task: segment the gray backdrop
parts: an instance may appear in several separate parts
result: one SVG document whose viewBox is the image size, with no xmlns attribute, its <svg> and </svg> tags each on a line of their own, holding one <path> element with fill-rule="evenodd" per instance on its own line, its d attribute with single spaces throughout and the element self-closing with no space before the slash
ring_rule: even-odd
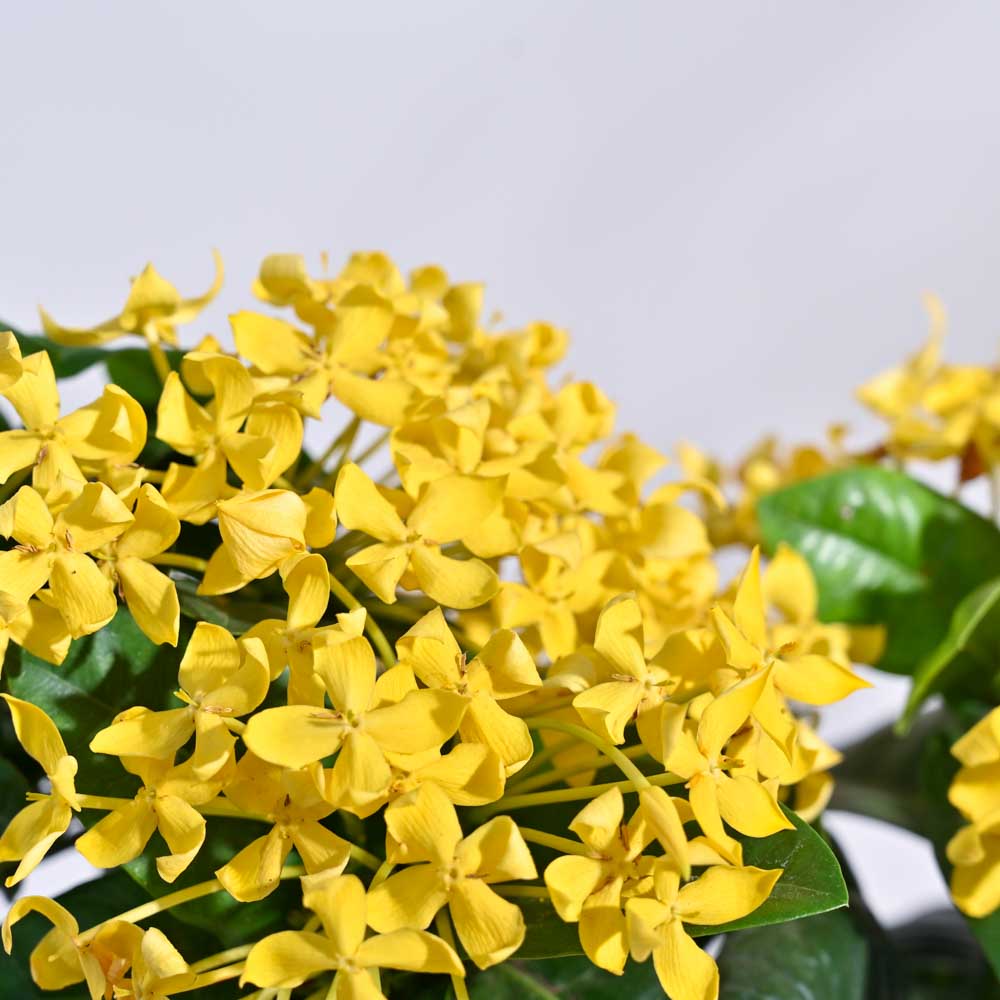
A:
<svg viewBox="0 0 1000 1000">
<path fill-rule="evenodd" d="M 852 402 L 852 387 L 919 344 L 925 328 L 918 295 L 929 288 L 943 295 L 953 318 L 952 354 L 960 360 L 993 360 L 996 343 L 1000 137 L 999 7 L 985 3 L 666 3 L 548 2 L 382 4 L 49 2 L 4 5 L 0 15 L 3 73 L 0 102 L 0 316 L 31 329 L 39 301 L 65 323 L 91 323 L 118 309 L 131 276 L 150 258 L 185 291 L 201 290 L 210 277 L 209 247 L 222 249 L 230 273 L 226 291 L 196 331 L 224 332 L 226 313 L 248 302 L 247 286 L 263 253 L 276 250 L 329 251 L 336 262 L 354 248 L 385 248 L 405 267 L 436 260 L 459 278 L 488 281 L 488 302 L 514 322 L 547 317 L 574 333 L 570 370 L 599 382 L 619 402 L 621 422 L 665 448 L 685 437 L 732 457 L 767 429 L 800 439 L 818 436 L 829 419 L 846 417 L 865 437 L 872 429 Z M 862 873 L 874 883 L 876 911 L 893 922 L 944 897 L 927 850 L 876 825 L 840 820 Z M 894 712 L 901 690 L 888 682 L 828 716 L 827 734 L 841 741 Z M 78 863 L 43 865 L 26 890 L 55 892 L 86 872 Z M 73 386 L 74 403 L 95 386 Z"/>
</svg>

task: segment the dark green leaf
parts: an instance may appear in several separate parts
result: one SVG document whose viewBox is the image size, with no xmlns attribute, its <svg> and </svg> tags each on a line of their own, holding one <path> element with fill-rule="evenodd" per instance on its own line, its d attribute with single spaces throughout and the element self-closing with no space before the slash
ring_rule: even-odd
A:
<svg viewBox="0 0 1000 1000">
<path fill-rule="evenodd" d="M 257 902 L 239 903 L 226 892 L 220 891 L 182 905 L 171 911 L 177 921 L 215 933 L 225 948 L 241 944 L 272 931 L 304 924 L 306 916 L 301 907 L 301 891 L 297 880 L 284 880 L 272 894 Z M 246 820 L 209 817 L 206 840 L 195 860 L 180 878 L 169 884 L 163 882 L 156 869 L 155 857 L 169 852 L 157 834 L 142 855 L 122 867 L 150 897 L 156 898 L 213 878 L 216 870 L 228 862 L 242 849 L 267 832 L 267 824 Z"/>
<path fill-rule="evenodd" d="M 22 772 L 10 761 L 4 758 L 0 758 L 0 830 L 5 829 L 14 815 L 24 807 L 26 803 L 25 797 L 30 788 L 29 782 Z"/>
<path fill-rule="evenodd" d="M 160 399 L 162 384 L 147 350 L 142 348 L 126 348 L 118 350 L 105 352 L 105 362 L 111 381 L 124 389 L 148 411 L 154 412 Z M 172 368 L 178 369 L 182 355 L 180 351 L 168 349 L 165 353 Z"/>
<path fill-rule="evenodd" d="M 689 924 L 688 929 L 693 937 L 774 924 L 823 913 L 848 905 L 848 894 L 844 878 L 836 858 L 829 846 L 816 831 L 790 810 L 783 809 L 796 828 L 758 839 L 741 837 L 745 865 L 767 869 L 783 868 L 784 872 L 769 897 L 759 908 L 743 918 L 724 925 L 702 927 Z"/>
<path fill-rule="evenodd" d="M 763 497 L 757 509 L 764 546 L 772 552 L 780 542 L 786 542 L 806 556 L 818 581 L 821 618 L 828 621 L 887 625 L 887 646 L 878 666 L 907 674 L 942 640 L 955 607 L 966 594 L 996 575 L 1000 569 L 1000 532 L 992 523 L 901 473 L 878 467 L 859 467 L 808 480 Z"/>
<path fill-rule="evenodd" d="M 869 955 L 867 942 L 856 929 L 848 912 L 844 910 L 819 915 L 803 920 L 750 930 L 727 938 L 719 962 L 721 982 L 720 1000 L 847 1000 L 865 1000 Z"/>
<path fill-rule="evenodd" d="M 48 352 L 57 379 L 67 378 L 77 374 L 103 361 L 108 352 L 99 347 L 77 347 L 61 345 L 42 336 L 24 334 L 14 330 L 17 339 L 23 355 L 27 356 L 43 350 Z M 7 325 L 0 321 L 0 329 L 12 329 Z"/>
<path fill-rule="evenodd" d="M 57 897 L 58 901 L 73 914 L 82 929 L 87 929 L 148 901 L 148 896 L 121 871 L 114 871 L 76 887 Z M 5 998 L 43 996 L 66 1000 L 89 1000 L 89 994 L 83 985 L 70 987 L 60 991 L 40 993 L 31 979 L 29 965 L 30 952 L 51 926 L 43 917 L 36 914 L 26 917 L 13 928 L 14 947 L 11 958 L 0 962 L 0 996 Z M 198 934 L 180 924 L 167 913 L 143 922 L 144 927 L 156 926 L 162 929 L 189 962 L 219 950 L 217 939 Z"/>
<path fill-rule="evenodd" d="M 796 827 L 762 839 L 742 838 L 745 864 L 767 869 L 781 868 L 784 872 L 769 897 L 757 910 L 743 918 L 721 926 L 688 925 L 688 931 L 695 937 L 707 936 L 738 929 L 775 924 L 825 912 L 847 905 L 848 895 L 842 872 L 835 856 L 821 836 L 792 812 L 785 810 Z M 527 927 L 525 942 L 517 954 L 524 959 L 563 957 L 582 953 L 576 925 L 564 923 L 546 900 L 516 899 L 524 914 Z"/>
<path fill-rule="evenodd" d="M 638 964 L 630 962 L 623 976 L 618 977 L 596 967 L 585 956 L 528 962 L 515 959 L 473 976 L 469 984 L 471 1000 L 583 1000 L 612 1000 L 626 996 L 633 1000 L 662 1000 L 664 995 L 651 963 Z"/>
<path fill-rule="evenodd" d="M 907 1000 L 949 1000 L 969 997 L 978 1000 L 995 1000 L 1000 994 L 1000 988 L 967 925 L 955 910 L 946 910 L 928 914 L 891 932 L 896 966 L 895 979 Z"/>
<path fill-rule="evenodd" d="M 978 693 L 989 687 L 1000 665 L 1000 579 L 994 579 L 982 585 L 964 598 L 954 611 L 948 631 L 942 642 L 918 665 L 902 722 L 908 725 L 926 698 L 935 691 L 952 689 L 967 679 Z"/>
<path fill-rule="evenodd" d="M 114 716 L 129 706 L 140 705 L 154 709 L 179 706 L 172 694 L 177 685 L 177 652 L 170 646 L 155 646 L 141 631 L 126 608 L 121 607 L 112 622 L 93 635 L 74 641 L 63 665 L 54 666 L 21 649 L 8 656 L 3 671 L 9 692 L 42 708 L 58 726 L 68 750 L 80 763 L 76 786 L 81 792 L 93 794 L 125 794 L 136 789 L 136 779 L 124 771 L 117 759 L 91 753 L 88 745 L 97 731 L 111 724 Z"/>
</svg>

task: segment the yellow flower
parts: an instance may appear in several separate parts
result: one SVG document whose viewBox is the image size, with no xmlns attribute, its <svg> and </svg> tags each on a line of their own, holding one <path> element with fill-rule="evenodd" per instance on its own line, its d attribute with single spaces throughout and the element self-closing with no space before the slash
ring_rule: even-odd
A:
<svg viewBox="0 0 1000 1000">
<path fill-rule="evenodd" d="M 594 646 L 610 665 L 612 679 L 583 691 L 573 699 L 573 704 L 586 724 L 596 732 L 617 745 L 625 742 L 625 726 L 635 718 L 642 743 L 655 755 L 659 755 L 661 743 L 661 707 L 676 687 L 678 679 L 656 660 L 647 662 L 644 650 L 643 619 L 635 595 L 626 594 L 614 599 L 605 606 L 598 620 Z"/>
<path fill-rule="evenodd" d="M 171 547 L 179 535 L 180 525 L 177 517 L 154 487 L 145 484 L 140 487 L 133 510 L 134 519 L 122 534 L 104 550 L 97 553 L 98 558 L 105 558 L 102 567 L 112 580 L 140 628 L 153 643 L 176 645 L 178 639 L 180 608 L 175 583 L 151 561 Z"/>
<path fill-rule="evenodd" d="M 60 612 L 71 636 L 76 637 L 97 631 L 114 617 L 117 607 L 113 585 L 89 555 L 121 535 L 133 521 L 133 516 L 108 487 L 98 483 L 87 483 L 68 506 L 54 518 L 40 494 L 32 487 L 24 486 L 0 508 L 0 534 L 15 540 L 17 546 L 0 554 L 0 590 L 25 603 L 48 583 L 52 603 Z"/>
<path fill-rule="evenodd" d="M 467 701 L 453 692 L 423 689 L 411 691 L 400 700 L 385 702 L 376 683 L 376 661 L 371 647 L 363 637 L 354 637 L 313 650 L 314 666 L 330 700 L 332 709 L 306 704 L 267 709 L 250 718 L 243 737 L 246 744 L 259 758 L 284 767 L 301 768 L 339 753 L 326 783 L 325 797 L 336 806 L 358 814 L 385 796 L 392 777 L 387 754 L 415 754 L 438 748 L 457 731 Z"/>
<path fill-rule="evenodd" d="M 624 824 L 624 804 L 620 790 L 614 789 L 599 796 L 585 806 L 568 826 L 590 850 L 588 855 L 564 855 L 550 863 L 543 874 L 556 912 L 565 921 L 578 922 L 581 945 L 592 962 L 607 971 L 621 975 L 627 958 L 627 945 L 623 897 L 637 890 L 644 879 L 652 874 L 654 858 L 642 856 L 645 848 L 653 839 L 653 832 L 646 820 L 642 810 L 637 810 L 628 824 Z"/>
<path fill-rule="evenodd" d="M 135 1000 L 168 1000 L 174 993 L 183 993 L 190 990 L 197 978 L 181 955 L 158 928 L 149 928 L 144 933 L 132 956 L 132 974 L 115 992 L 116 998 L 131 998 Z"/>
<path fill-rule="evenodd" d="M 370 890 L 368 901 L 368 922 L 376 931 L 391 932 L 407 927 L 426 928 L 443 905 L 448 905 L 458 938 L 474 963 L 482 969 L 503 961 L 519 948 L 525 936 L 524 918 L 517 906 L 499 896 L 490 886 L 504 881 L 535 878 L 537 874 L 531 854 L 512 818 L 497 816 L 463 839 L 455 809 L 445 793 L 432 783 L 426 783 L 386 808 L 387 856 L 389 861 L 413 863 Z"/>
<path fill-rule="evenodd" d="M 144 933 L 132 924 L 119 920 L 105 922 L 92 938 L 81 944 L 79 937 L 80 926 L 72 914 L 57 902 L 43 896 L 29 896 L 14 900 L 3 922 L 3 944 L 8 956 L 12 948 L 12 927 L 32 911 L 41 914 L 53 925 L 32 951 L 30 962 L 32 978 L 36 985 L 47 991 L 61 990 L 85 980 L 92 1000 L 104 1000 L 109 991 L 120 985 L 131 964 L 133 954 Z"/>
<path fill-rule="evenodd" d="M 387 495 L 357 466 L 349 463 L 340 471 L 335 489 L 338 516 L 344 527 L 364 532 L 379 542 L 351 555 L 346 564 L 386 603 L 395 603 L 397 585 L 420 589 L 437 604 L 455 608 L 471 608 L 487 602 L 497 591 L 499 584 L 495 570 L 479 559 L 457 560 L 442 553 L 442 544 L 456 541 L 471 533 L 499 504 L 503 494 L 504 480 L 449 476 L 428 484 L 415 504 L 397 490 Z"/>
<path fill-rule="evenodd" d="M 365 938 L 367 923 L 365 888 L 357 877 L 324 872 L 302 878 L 304 904 L 319 917 L 324 934 L 305 931 L 283 931 L 258 941 L 248 956 L 240 985 L 248 982 L 268 988 L 292 989 L 323 972 L 336 972 L 330 994 L 340 1000 L 385 1000 L 374 978 L 379 968 L 465 976 L 462 964 L 452 948 L 439 938 L 422 930 L 402 929 Z"/>
<path fill-rule="evenodd" d="M 231 319 L 237 349 L 265 379 L 264 386 L 285 384 L 277 397 L 296 401 L 303 414 L 318 418 L 323 403 L 332 394 L 364 420 L 385 426 L 393 426 L 401 422 L 415 395 L 413 388 L 401 379 L 390 374 L 380 379 L 368 378 L 368 374 L 382 367 L 377 351 L 388 335 L 397 317 L 391 304 L 370 289 L 360 288 L 339 302 L 335 310 L 327 314 L 317 313 L 310 317 L 324 325 L 320 335 L 312 337 L 283 320 L 251 312 L 238 312 Z"/>
<path fill-rule="evenodd" d="M 231 492 L 226 483 L 227 463 L 251 492 L 267 489 L 297 458 L 301 448 L 303 430 L 301 417 L 291 405 L 273 401 L 255 401 L 254 381 L 238 359 L 217 353 L 197 351 L 186 354 L 181 364 L 184 379 L 194 392 L 211 398 L 203 406 L 187 392 L 177 371 L 168 374 L 158 406 L 157 436 L 178 452 L 195 459 L 195 467 L 172 464 L 163 483 L 164 497 L 180 517 L 200 524 L 215 514 L 215 503 Z"/>
<path fill-rule="evenodd" d="M 335 643 L 342 638 L 362 635 L 366 617 L 364 608 L 337 615 L 337 624 L 323 626 L 318 624 L 328 608 L 330 589 L 329 570 L 326 560 L 319 554 L 304 554 L 297 559 L 291 558 L 281 565 L 283 586 L 289 598 L 287 619 L 265 619 L 253 625 L 244 635 L 261 639 L 267 649 L 272 680 L 276 679 L 287 665 L 289 669 L 288 704 L 323 705 L 324 688 L 314 669 L 314 649 L 329 642 Z"/>
<path fill-rule="evenodd" d="M 962 764 L 949 789 L 948 800 L 969 823 L 957 832 L 947 846 L 947 857 L 954 867 L 951 883 L 951 892 L 956 905 L 970 917 L 985 917 L 1000 907 L 1000 707 L 991 711 L 954 744 L 951 752 Z"/>
<path fill-rule="evenodd" d="M 18 382 L 23 373 L 23 361 L 19 344 L 14 334 L 10 331 L 0 331 L 0 393 L 4 393 Z"/>
<path fill-rule="evenodd" d="M 16 737 L 26 752 L 39 763 L 51 785 L 51 793 L 29 804 L 14 816 L 0 838 L 0 861 L 20 861 L 15 873 L 6 880 L 7 888 L 15 885 L 33 871 L 53 844 L 65 833 L 72 819 L 72 811 L 80 809 L 74 782 L 78 762 L 66 752 L 65 745 L 54 723 L 40 708 L 7 694 L 1 694 L 10 709 Z"/>
<path fill-rule="evenodd" d="M 101 398 L 60 418 L 60 403 L 55 377 L 48 354 L 43 351 L 24 358 L 20 378 L 2 391 L 24 423 L 24 429 L 0 432 L 0 482 L 5 482 L 13 473 L 32 466 L 32 483 L 43 493 L 50 489 L 61 475 L 80 482 L 86 478 L 80 468 L 97 469 L 107 465 L 124 465 L 134 461 L 146 443 L 147 423 L 143 409 L 127 392 L 115 385 L 106 385 Z"/>
<path fill-rule="evenodd" d="M 61 664 L 69 649 L 71 638 L 63 618 L 57 609 L 40 599 L 30 599 L 25 603 L 0 591 L 0 667 L 3 662 L 10 641 L 12 640 L 32 654 L 53 664 Z"/>
<path fill-rule="evenodd" d="M 222 543 L 213 555 L 198 590 L 200 594 L 213 595 L 233 592 L 255 579 L 262 579 L 277 571 L 285 560 L 303 552 L 307 543 L 306 535 L 309 511 L 303 498 L 288 489 L 266 489 L 257 491 L 241 491 L 216 505 Z"/>
<path fill-rule="evenodd" d="M 263 700 L 269 687 L 270 677 L 265 648 L 259 639 L 247 638 L 236 640 L 222 627 L 200 621 L 196 627 L 181 661 L 178 675 L 181 688 L 175 695 L 187 704 L 184 708 L 129 714 L 97 733 L 90 744 L 91 751 L 125 757 L 148 757 L 160 760 L 170 759 L 193 735 L 197 736 L 195 748 L 189 761 L 195 780 L 207 781 L 217 774 L 230 758 L 235 739 L 230 730 L 242 728 L 237 719 L 252 712 Z"/>
<path fill-rule="evenodd" d="M 811 652 L 789 656 L 796 653 L 796 629 L 783 628 L 770 637 L 763 596 L 759 563 L 759 550 L 755 547 L 737 587 L 730 616 L 718 606 L 712 609 L 712 619 L 730 666 L 742 673 L 769 669 L 774 688 L 788 697 L 811 705 L 823 705 L 843 699 L 856 690 L 871 686 L 843 664 L 826 655 Z M 803 623 L 813 620 L 816 604 L 815 590 L 804 582 L 811 577 L 805 562 L 786 551 L 777 560 L 777 568 L 771 576 L 768 588 L 777 605 L 787 607 Z M 778 745 L 790 750 L 792 723 L 786 710 L 783 714 L 770 694 L 766 691 L 762 705 L 755 708 L 755 718 Z"/>
<path fill-rule="evenodd" d="M 128 297 L 121 313 L 91 328 L 75 328 L 65 327 L 55 322 L 44 309 L 39 309 L 44 331 L 53 341 L 74 346 L 103 344 L 128 334 L 143 336 L 150 343 L 165 342 L 172 345 L 177 343 L 176 328 L 193 320 L 213 299 L 221 287 L 223 279 L 223 266 L 221 256 L 216 252 L 214 256 L 216 273 L 212 286 L 205 294 L 194 298 L 182 299 L 174 286 L 160 275 L 151 264 L 147 264 L 139 276 L 132 280 Z"/>
<path fill-rule="evenodd" d="M 262 761 L 252 753 L 246 753 L 238 764 L 234 778 L 226 785 L 225 796 L 246 813 L 262 817 L 273 824 L 267 834 L 258 838 L 240 851 L 214 874 L 232 896 L 242 902 L 257 900 L 269 894 L 278 884 L 282 867 L 294 846 L 309 874 L 332 869 L 335 875 L 342 872 L 350 857 L 350 844 L 318 822 L 333 811 L 333 806 L 321 798 L 312 777 L 304 771 L 288 771 Z"/>
<path fill-rule="evenodd" d="M 468 701 L 459 731 L 463 741 L 485 744 L 500 757 L 508 777 L 526 764 L 534 751 L 531 736 L 524 721 L 506 712 L 498 703 L 541 687 L 541 679 L 529 652 L 516 634 L 509 630 L 497 631 L 469 663 L 451 632 L 440 608 L 434 608 L 402 636 L 397 645 L 400 664 L 410 667 L 418 679 L 431 688 L 456 692 Z"/>
<path fill-rule="evenodd" d="M 630 952 L 635 960 L 644 961 L 652 954 L 655 971 L 669 1000 L 718 1000 L 718 970 L 714 961 L 687 933 L 684 924 L 720 925 L 754 912 L 767 898 L 783 871 L 715 866 L 707 869 L 698 879 L 681 886 L 678 874 L 667 865 L 659 865 L 655 874 L 655 898 L 633 898 L 626 903 L 627 931 Z"/>
<path fill-rule="evenodd" d="M 743 726 L 753 711 L 769 678 L 769 670 L 765 669 L 734 684 L 718 696 L 709 700 L 693 731 L 686 725 L 676 728 L 665 761 L 666 769 L 687 781 L 691 809 L 701 828 L 714 848 L 729 862 L 739 865 L 742 855 L 740 844 L 724 831 L 723 819 L 740 832 L 752 837 L 764 837 L 792 826 L 769 791 L 748 775 L 728 775 L 734 763 L 725 753 L 727 743 Z M 669 717 L 669 725 L 675 727 L 684 714 L 683 709 Z"/>
<path fill-rule="evenodd" d="M 123 767 L 141 779 L 143 785 L 132 800 L 111 811 L 77 839 L 75 847 L 96 868 L 116 868 L 139 856 L 157 829 L 171 852 L 156 859 L 157 872 L 164 881 L 173 882 L 193 861 L 205 839 L 205 820 L 196 807 L 214 799 L 221 788 L 221 781 L 199 781 L 190 762 L 175 766 L 172 759 L 132 757 L 122 759 Z M 152 714 L 146 709 L 138 708 L 122 713 L 119 720 L 136 720 Z"/>
</svg>

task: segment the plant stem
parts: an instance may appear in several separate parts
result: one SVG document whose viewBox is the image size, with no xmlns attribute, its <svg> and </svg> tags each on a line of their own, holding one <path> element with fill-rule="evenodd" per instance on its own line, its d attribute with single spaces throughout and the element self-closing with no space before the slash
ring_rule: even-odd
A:
<svg viewBox="0 0 1000 1000">
<path fill-rule="evenodd" d="M 174 992 L 178 994 L 206 988 L 221 982 L 233 979 L 241 976 L 245 968 L 245 962 L 240 962 L 222 967 L 199 975 L 193 983 L 185 987 L 175 988 Z"/>
<path fill-rule="evenodd" d="M 161 383 L 165 383 L 171 371 L 171 367 L 168 359 L 156 335 L 150 331 L 146 331 L 145 336 L 152 362 Z"/>
<path fill-rule="evenodd" d="M 331 442 L 321 455 L 309 464 L 304 471 L 295 477 L 297 483 L 306 488 L 318 473 L 322 472 L 330 458 L 347 443 L 352 442 L 357 432 L 361 422 L 360 417 L 354 416 Z"/>
<path fill-rule="evenodd" d="M 621 781 L 510 796 L 502 798 L 496 802 L 469 810 L 468 815 L 478 821 L 483 821 L 491 816 L 511 810 L 526 808 L 554 803 L 591 799 L 605 792 L 615 789 L 628 793 L 636 791 L 635 782 L 630 779 Z M 684 779 L 669 773 L 665 773 L 646 778 L 648 785 L 660 787 L 684 784 Z"/>
<path fill-rule="evenodd" d="M 583 726 L 559 720 L 542 717 L 525 719 L 528 729 L 548 729 L 565 733 L 590 744 L 595 747 L 620 769 L 625 776 L 630 779 L 636 790 L 650 786 L 650 781 L 621 750 Z"/>
<path fill-rule="evenodd" d="M 396 864 L 387 860 L 380 865 L 375 873 L 369 886 L 369 891 L 376 886 L 387 879 L 395 867 Z"/>
<path fill-rule="evenodd" d="M 389 438 L 389 431 L 385 431 L 380 435 L 365 449 L 356 457 L 350 460 L 355 464 L 361 465 L 381 448 Z"/>
<path fill-rule="evenodd" d="M 519 786 L 527 777 L 540 769 L 547 762 L 554 757 L 575 745 L 577 741 L 567 737 L 542 748 L 535 753 L 527 764 L 511 778 L 507 787 Z"/>
<path fill-rule="evenodd" d="M 240 945 L 206 957 L 190 965 L 190 971 L 200 973 L 221 965 L 238 960 L 245 959 L 253 945 Z"/>
<path fill-rule="evenodd" d="M 597 769 L 600 765 L 592 760 L 562 768 L 554 768 L 543 772 L 516 784 L 516 790 L 518 794 L 546 786 L 576 775 Z M 631 759 L 647 756 L 645 748 L 640 745 L 622 750 L 623 755 Z"/>
<path fill-rule="evenodd" d="M 209 880 L 163 896 L 126 911 L 113 918 L 108 918 L 133 923 L 137 923 L 188 902 L 225 890 L 218 878 Z M 302 866 L 287 866 L 281 870 L 279 878 L 285 880 L 299 877 L 306 873 Z M 81 932 L 77 937 L 78 943 L 84 944 L 94 937 L 107 920 Z"/>
<path fill-rule="evenodd" d="M 455 938 L 453 933 L 447 908 L 442 908 L 437 914 L 435 921 L 435 926 L 440 937 L 455 950 Z M 450 977 L 456 1000 L 470 1000 L 467 988 L 463 976 L 451 974 Z"/>
<path fill-rule="evenodd" d="M 396 660 L 390 644 L 376 621 L 370 614 L 366 614 L 365 629 L 371 640 L 378 650 L 384 666 L 387 668 L 395 665 Z M 365 607 L 331 571 L 329 575 L 331 590 L 350 611 Z"/>
<path fill-rule="evenodd" d="M 543 886 L 539 886 L 527 885 L 523 886 L 505 885 L 494 885 L 490 887 L 500 895 L 507 898 L 529 898 L 549 900 L 551 898 L 548 889 Z"/>
<path fill-rule="evenodd" d="M 554 849 L 564 854 L 573 854 L 586 856 L 591 852 L 580 842 L 527 827 L 519 827 L 522 836 L 526 841 Z"/>
<path fill-rule="evenodd" d="M 151 557 L 148 561 L 155 565 L 183 568 L 204 574 L 207 570 L 208 562 L 202 558 L 184 554 L 167 552 Z"/>
</svg>

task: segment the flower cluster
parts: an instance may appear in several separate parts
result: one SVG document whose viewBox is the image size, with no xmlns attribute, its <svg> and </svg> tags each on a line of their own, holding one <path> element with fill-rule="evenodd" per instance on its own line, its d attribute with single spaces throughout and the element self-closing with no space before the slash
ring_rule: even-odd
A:
<svg viewBox="0 0 1000 1000">
<path fill-rule="evenodd" d="M 235 354 L 207 335 L 188 353 L 176 353 L 177 327 L 192 321 L 217 290 L 186 300 L 150 266 L 134 282 L 121 314 L 91 329 L 65 328 L 43 313 L 45 333 L 59 345 L 95 345 L 132 335 L 144 338 L 163 388 L 153 408 L 113 384 L 95 402 L 62 416 L 50 355 L 23 352 L 12 333 L 0 338 L 0 390 L 25 427 L 0 433 L 0 535 L 0 639 L 57 665 L 75 643 L 127 613 L 152 643 L 181 646 L 173 705 L 127 705 L 89 740 L 90 753 L 116 759 L 134 780 L 131 798 L 76 789 L 77 764 L 53 721 L 31 702 L 4 694 L 18 739 L 49 780 L 0 837 L 0 860 L 18 862 L 8 886 L 21 881 L 80 816 L 85 827 L 74 846 L 95 867 L 116 868 L 152 851 L 160 880 L 177 881 L 212 839 L 214 822 L 248 819 L 246 839 L 211 879 L 83 932 L 62 905 L 38 896 L 16 901 L 3 932 L 34 909 L 54 925 L 31 957 L 35 983 L 48 990 L 85 980 L 92 996 L 163 998 L 235 978 L 269 996 L 309 983 L 344 998 L 381 996 L 377 969 L 449 974 L 461 999 L 467 960 L 483 970 L 516 954 L 527 934 L 526 900 L 577 926 L 582 952 L 612 974 L 652 956 L 657 977 L 672 1000 L 710 1000 L 718 994 L 718 970 L 687 929 L 737 921 L 761 907 L 783 872 L 744 864 L 744 842 L 793 828 L 791 808 L 809 820 L 826 805 L 837 754 L 789 704 L 827 705 L 866 685 L 850 668 L 848 629 L 818 622 L 816 588 L 805 560 L 783 547 L 762 571 L 757 548 L 732 586 L 720 588 L 710 531 L 691 503 L 730 517 L 708 464 L 688 452 L 680 479 L 653 484 L 667 458 L 631 434 L 614 437 L 614 405 L 593 383 L 550 380 L 568 345 L 565 332 L 544 322 L 492 332 L 482 320 L 482 286 L 455 283 L 433 265 L 404 277 L 382 253 L 355 254 L 336 276 L 313 277 L 297 255 L 266 258 L 253 290 L 274 312 L 243 311 L 230 316 Z M 251 904 L 298 876 L 309 917 L 236 950 L 189 964 L 158 927 L 139 928 L 142 919 L 211 892 Z M 242 629 L 199 618 L 182 605 L 196 587 L 200 609 L 222 600 L 272 608 Z M 516 812 L 569 801 L 581 808 L 561 832 L 518 823 Z M 316 458 L 302 451 L 305 424 L 329 422 L 339 408 L 348 422 Z M 739 511 L 733 538 L 753 538 Z"/>
</svg>

